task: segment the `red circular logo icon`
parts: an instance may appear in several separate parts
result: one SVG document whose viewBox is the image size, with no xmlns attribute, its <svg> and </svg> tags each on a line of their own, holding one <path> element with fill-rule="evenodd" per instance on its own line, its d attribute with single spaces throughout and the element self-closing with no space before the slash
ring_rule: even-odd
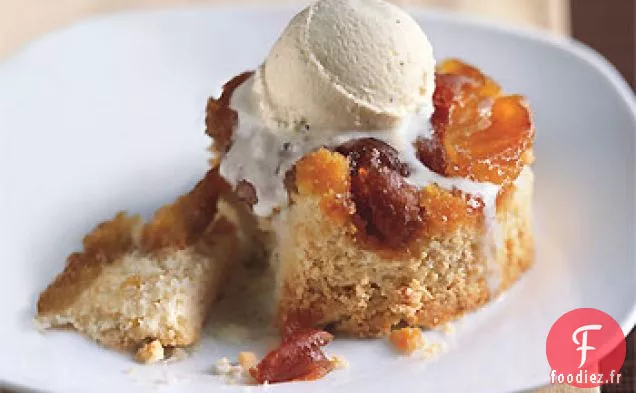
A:
<svg viewBox="0 0 636 393">
<path fill-rule="evenodd" d="M 563 383 L 582 388 L 596 387 L 605 384 L 620 384 L 620 370 L 624 362 L 626 351 L 626 344 L 624 335 L 620 326 L 611 316 L 604 312 L 593 308 L 580 308 L 568 312 L 562 316 L 554 323 L 549 332 L 546 343 L 546 355 L 551 368 L 550 379 L 552 383 Z"/>
</svg>

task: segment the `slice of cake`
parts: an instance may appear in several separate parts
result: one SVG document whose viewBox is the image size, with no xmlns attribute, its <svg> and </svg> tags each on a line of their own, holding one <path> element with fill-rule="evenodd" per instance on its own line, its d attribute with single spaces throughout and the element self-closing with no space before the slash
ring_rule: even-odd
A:
<svg viewBox="0 0 636 393">
<path fill-rule="evenodd" d="M 497 84 L 478 69 L 453 59 L 435 66 L 431 45 L 417 23 L 402 10 L 384 1 L 318 0 L 294 17 L 256 73 L 243 73 L 226 84 L 220 97 L 208 101 L 206 123 L 219 171 L 252 212 L 260 227 L 270 262 L 278 277 L 278 324 L 284 326 L 301 314 L 306 326 L 316 326 L 361 336 L 387 335 L 395 326 L 435 326 L 472 311 L 511 285 L 533 262 L 532 207 L 533 174 L 531 169 L 534 132 L 530 110 L 521 96 L 505 95 Z"/>
<path fill-rule="evenodd" d="M 159 343 L 163 346 L 185 346 L 193 344 L 198 338 L 209 309 L 219 292 L 231 265 L 243 255 L 237 228 L 230 215 L 217 211 L 219 196 L 227 187 L 216 171 L 210 171 L 202 181 L 189 193 L 181 197 L 173 204 L 161 208 L 148 223 L 143 223 L 140 217 L 120 213 L 112 220 L 101 224 L 84 238 L 84 251 L 70 255 L 64 270 L 40 296 L 37 307 L 37 321 L 44 327 L 71 327 L 109 347 L 121 350 L 135 349 L 149 342 Z"/>
</svg>

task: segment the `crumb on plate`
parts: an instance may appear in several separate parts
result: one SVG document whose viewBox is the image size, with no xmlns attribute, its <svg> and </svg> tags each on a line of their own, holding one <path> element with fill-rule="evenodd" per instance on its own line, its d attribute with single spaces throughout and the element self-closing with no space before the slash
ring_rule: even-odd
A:
<svg viewBox="0 0 636 393">
<path fill-rule="evenodd" d="M 138 362 L 146 364 L 152 364 L 164 359 L 165 354 L 164 349 L 159 340 L 154 340 L 141 346 L 138 350 L 135 358 Z"/>
<path fill-rule="evenodd" d="M 444 350 L 445 346 L 444 344 L 440 343 L 431 343 L 430 345 L 426 345 L 423 349 L 422 354 L 422 358 L 426 360 L 428 360 L 432 359 L 438 355 Z"/>
<path fill-rule="evenodd" d="M 189 356 L 188 352 L 182 348 L 178 347 L 170 347 L 165 349 L 165 362 L 168 363 L 176 362 L 184 360 Z"/>
<path fill-rule="evenodd" d="M 424 337 L 420 328 L 405 327 L 391 332 L 389 336 L 389 340 L 398 351 L 404 354 L 410 354 L 414 351 L 423 347 L 425 343 Z"/>
<path fill-rule="evenodd" d="M 341 369 L 348 368 L 349 364 L 348 360 L 341 356 L 337 355 L 332 355 L 330 359 L 335 369 Z"/>
<path fill-rule="evenodd" d="M 238 361 L 239 365 L 245 370 L 248 370 L 258 364 L 258 360 L 256 356 L 253 352 L 240 352 L 239 354 Z"/>
<path fill-rule="evenodd" d="M 447 322 L 440 327 L 440 329 L 443 333 L 447 335 L 451 335 L 455 333 L 456 330 L 454 325 L 452 323 L 448 322 Z"/>
<path fill-rule="evenodd" d="M 216 364 L 214 368 L 214 373 L 218 375 L 226 375 L 230 373 L 230 369 L 232 366 L 228 358 L 224 357 L 220 359 L 219 359 Z"/>
</svg>

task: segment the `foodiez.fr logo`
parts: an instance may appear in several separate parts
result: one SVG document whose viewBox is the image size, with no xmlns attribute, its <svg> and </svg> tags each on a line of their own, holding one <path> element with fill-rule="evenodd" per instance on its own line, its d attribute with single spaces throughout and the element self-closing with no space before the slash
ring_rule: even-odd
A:
<svg viewBox="0 0 636 393">
<path fill-rule="evenodd" d="M 572 386 L 584 388 L 595 387 L 605 384 L 619 384 L 621 376 L 619 371 L 623 364 L 626 352 L 626 344 L 622 330 L 616 321 L 609 315 L 599 310 L 591 308 L 581 308 L 570 311 L 559 318 L 551 328 L 546 341 L 546 355 L 551 368 L 550 379 L 551 383 L 566 383 Z"/>
</svg>

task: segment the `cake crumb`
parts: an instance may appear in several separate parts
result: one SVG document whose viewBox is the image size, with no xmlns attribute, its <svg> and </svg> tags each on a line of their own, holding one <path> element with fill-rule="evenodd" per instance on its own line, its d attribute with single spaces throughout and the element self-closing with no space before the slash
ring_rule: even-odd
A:
<svg viewBox="0 0 636 393">
<path fill-rule="evenodd" d="M 213 370 L 214 374 L 219 375 L 227 385 L 248 384 L 252 381 L 249 373 L 249 369 L 259 363 L 255 354 L 251 352 L 239 352 L 238 361 L 231 362 L 228 358 L 224 357 L 218 360 Z"/>
<path fill-rule="evenodd" d="M 258 360 L 256 356 L 253 352 L 239 352 L 238 362 L 240 365 L 244 370 L 248 370 L 258 364 Z"/>
<path fill-rule="evenodd" d="M 231 365 L 229 369 L 228 373 L 233 376 L 240 376 L 243 372 L 243 367 L 240 365 Z"/>
<path fill-rule="evenodd" d="M 411 354 L 412 352 L 421 348 L 425 345 L 425 340 L 423 335 L 421 329 L 417 328 L 405 327 L 391 332 L 389 336 L 389 340 L 398 351 L 405 354 Z"/>
<path fill-rule="evenodd" d="M 438 355 L 443 351 L 444 347 L 444 345 L 439 343 L 433 343 L 429 345 L 428 345 L 423 349 L 422 354 L 422 358 L 426 360 L 428 360 L 432 359 Z"/>
<path fill-rule="evenodd" d="M 165 362 L 168 363 L 176 362 L 184 360 L 189 356 L 188 352 L 186 352 L 183 348 L 177 347 L 170 347 L 172 348 L 167 348 L 165 355 Z"/>
<path fill-rule="evenodd" d="M 34 318 L 32 321 L 35 328 L 39 333 L 44 333 L 46 329 L 50 328 L 50 324 L 44 323 L 40 320 L 38 318 Z"/>
<path fill-rule="evenodd" d="M 164 350 L 159 340 L 154 340 L 150 342 L 145 344 L 139 348 L 137 352 L 135 357 L 136 361 L 146 364 L 152 364 L 164 359 Z"/>
<path fill-rule="evenodd" d="M 217 362 L 214 368 L 214 373 L 218 375 L 228 375 L 232 366 L 228 359 L 225 356 L 218 361 Z"/>
<path fill-rule="evenodd" d="M 349 367 L 349 363 L 345 358 L 338 355 L 332 355 L 330 359 L 335 369 L 344 369 Z"/>
<path fill-rule="evenodd" d="M 450 322 L 443 324 L 440 328 L 440 329 L 443 333 L 447 335 L 451 335 L 455 333 L 456 331 L 455 326 L 451 323 Z"/>
</svg>

